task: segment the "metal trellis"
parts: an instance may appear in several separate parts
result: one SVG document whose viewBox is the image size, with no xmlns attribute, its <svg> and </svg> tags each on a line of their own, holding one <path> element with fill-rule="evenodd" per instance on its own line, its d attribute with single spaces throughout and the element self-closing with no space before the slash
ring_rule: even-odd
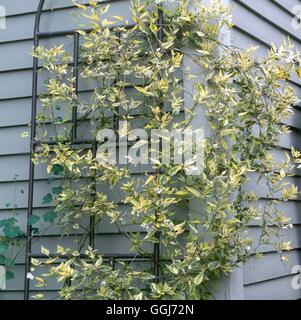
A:
<svg viewBox="0 0 301 320">
<path fill-rule="evenodd" d="M 37 147 L 43 144 L 54 145 L 57 143 L 51 140 L 45 141 L 36 141 L 37 124 L 36 119 L 37 113 L 38 91 L 38 77 L 39 61 L 38 57 L 33 57 L 32 91 L 31 122 L 30 154 L 28 200 L 28 204 L 27 219 L 29 220 L 33 214 L 34 206 L 34 200 L 35 166 L 32 160 Z M 79 53 L 80 33 L 76 30 L 69 30 L 49 32 L 40 32 L 40 24 L 43 10 L 46 0 L 40 0 L 36 14 L 34 29 L 34 50 L 38 47 L 41 39 L 63 36 L 73 36 L 74 45 L 73 54 L 73 75 L 75 79 L 74 86 L 75 93 L 79 94 Z M 154 272 L 155 282 L 159 282 L 160 266 L 160 234 L 157 232 L 158 243 L 154 245 L 154 253 L 148 257 L 131 254 L 119 254 L 117 253 L 104 255 L 103 258 L 111 263 L 112 268 L 115 269 L 116 259 L 123 260 L 135 259 L 139 261 L 154 261 Z M 24 285 L 24 299 L 27 300 L 30 298 L 30 280 L 27 276 L 31 269 L 31 258 L 42 259 L 46 257 L 44 255 L 32 253 L 32 238 L 33 234 L 31 225 L 27 223 L 26 240 L 25 264 Z M 78 139 L 77 134 L 78 121 L 77 106 L 72 107 L 72 126 L 71 139 L 72 145 L 87 144 L 92 151 L 94 157 L 96 156 L 97 142 L 93 140 Z M 90 219 L 89 234 L 89 245 L 94 249 L 95 239 L 95 221 L 93 215 Z M 159 40 L 162 40 L 163 34 L 162 30 L 163 18 L 162 10 L 158 10 L 159 17 L 158 22 L 159 29 L 158 34 Z M 95 194 L 96 188 L 96 182 L 91 193 Z M 116 0 L 101 1 L 102 4 L 111 2 Z M 85 32 L 90 32 L 92 29 L 84 29 Z M 60 259 L 66 259 L 66 256 L 61 256 Z M 58 257 L 58 255 L 50 254 L 50 257 L 54 256 Z M 80 256 L 84 258 L 85 254 Z"/>
</svg>

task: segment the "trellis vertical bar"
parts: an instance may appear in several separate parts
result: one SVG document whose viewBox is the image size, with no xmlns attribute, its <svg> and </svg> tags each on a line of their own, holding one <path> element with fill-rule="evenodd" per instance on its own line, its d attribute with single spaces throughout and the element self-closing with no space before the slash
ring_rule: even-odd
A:
<svg viewBox="0 0 301 320">
<path fill-rule="evenodd" d="M 113 128 L 118 138 L 119 134 L 119 122 L 120 118 L 119 115 L 120 110 L 118 106 L 113 115 Z M 116 35 L 120 40 L 121 38 L 121 33 L 122 32 L 118 31 L 117 30 Z M 120 74 L 117 79 L 118 79 L 119 82 L 120 79 Z"/>
<path fill-rule="evenodd" d="M 110 260 L 110 265 L 113 271 L 115 271 L 116 267 L 116 262 L 114 257 L 113 256 Z"/>
<path fill-rule="evenodd" d="M 157 283 L 159 282 L 160 272 L 160 233 L 158 230 L 155 235 L 157 241 L 154 245 L 154 273 L 155 279 L 154 277 L 154 282 Z M 157 36 L 159 41 L 162 42 L 163 38 L 163 17 L 162 4 L 158 4 L 158 23 L 157 21 L 158 29 Z M 163 151 L 162 150 L 162 141 L 160 138 L 159 148 L 159 152 Z M 163 105 L 161 105 L 161 110 L 163 107 Z M 160 174 L 160 168 L 159 170 L 158 174 L 159 172 Z"/>
<path fill-rule="evenodd" d="M 36 141 L 36 123 L 38 92 L 38 73 L 39 61 L 37 57 L 34 57 L 33 62 L 32 102 L 31 119 L 30 161 L 29 174 L 28 201 L 28 207 L 27 218 L 30 219 L 33 213 L 34 185 L 34 165 L 32 161 L 36 146 L 42 143 L 52 145 L 54 141 L 41 142 Z M 40 22 L 44 4 L 46 0 L 40 0 L 36 15 L 34 30 L 34 50 L 39 46 L 39 40 L 42 38 L 47 38 L 64 35 L 74 35 L 73 69 L 74 85 L 74 91 L 76 96 L 78 95 L 79 87 L 79 50 L 80 34 L 76 30 L 72 30 L 53 32 L 40 32 Z M 27 240 L 26 245 L 24 291 L 24 299 L 29 300 L 30 284 L 30 280 L 27 276 L 31 269 L 31 257 L 41 258 L 39 254 L 32 254 L 32 230 L 28 223 L 26 236 Z M 96 158 L 97 148 L 97 141 L 93 140 L 78 140 L 77 133 L 78 129 L 77 108 L 76 102 L 72 107 L 72 127 L 71 136 L 72 144 L 79 144 L 86 143 L 91 145 L 93 158 Z M 158 244 L 155 245 L 154 252 L 154 258 L 149 258 L 154 261 L 155 267 L 156 281 L 158 281 L 160 264 L 160 233 L 158 232 L 156 236 L 158 237 Z M 90 222 L 89 244 L 93 249 L 95 246 L 95 217 L 91 215 Z M 159 10 L 159 19 L 158 24 L 159 28 L 158 35 L 158 39 L 162 42 L 163 34 L 162 26 L 163 22 L 163 16 L 161 10 Z M 96 172 L 92 179 L 92 197 L 96 198 Z M 114 114 L 114 127 L 118 132 L 119 111 Z M 113 255 L 110 259 L 113 270 L 115 270 L 116 260 Z M 121 259 L 127 259 L 130 257 L 119 255 Z M 69 278 L 65 285 L 71 285 Z M 130 28 L 134 25 L 129 25 L 125 28 Z M 88 29 L 85 31 L 89 32 L 93 30 Z"/>
<path fill-rule="evenodd" d="M 90 231 L 89 236 L 89 246 L 94 249 L 95 245 L 95 216 L 91 214 L 89 228 Z M 93 186 L 92 187 L 92 195 L 94 202 L 96 199 L 96 180 L 94 175 L 92 182 Z M 92 146 L 92 156 L 94 160 L 96 158 L 97 146 L 97 142 L 95 141 L 93 141 Z M 95 175 L 95 171 L 93 174 Z"/>
<path fill-rule="evenodd" d="M 27 221 L 31 218 L 33 211 L 33 204 L 34 182 L 34 174 L 35 168 L 32 159 L 35 149 L 36 124 L 37 102 L 38 80 L 38 58 L 34 56 L 33 61 L 33 67 L 32 90 L 32 98 L 31 121 L 30 153 L 29 176 L 28 198 L 28 202 Z M 29 300 L 29 292 L 30 280 L 27 276 L 30 270 L 32 246 L 31 237 L 32 239 L 32 229 L 28 222 L 27 225 L 26 236 L 25 267 L 24 296 L 24 300 Z M 37 12 L 34 29 L 34 50 L 39 46 L 39 39 L 38 34 L 40 26 L 40 22 L 42 11 L 45 1 L 46 0 L 40 0 Z"/>
<path fill-rule="evenodd" d="M 74 88 L 74 93 L 77 97 L 78 93 L 79 73 L 79 33 L 75 31 L 74 36 L 74 41 L 73 64 L 73 68 Z M 72 143 L 74 143 L 77 139 L 77 107 L 76 103 L 75 103 L 72 108 Z"/>
</svg>

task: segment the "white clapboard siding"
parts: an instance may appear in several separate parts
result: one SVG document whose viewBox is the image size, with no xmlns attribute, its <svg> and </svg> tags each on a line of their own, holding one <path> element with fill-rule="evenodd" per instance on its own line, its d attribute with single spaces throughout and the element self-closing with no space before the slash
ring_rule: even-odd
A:
<svg viewBox="0 0 301 320">
<path fill-rule="evenodd" d="M 32 67 L 32 59 L 31 55 L 33 35 L 33 27 L 38 0 L 2 0 L 1 4 L 7 9 L 7 30 L 0 30 L 0 217 L 9 217 L 14 209 L 18 215 L 22 229 L 26 226 L 29 156 L 29 138 L 21 138 L 20 134 L 25 131 L 29 132 L 28 123 L 30 119 Z M 282 36 L 292 35 L 292 42 L 301 50 L 300 30 L 293 30 L 290 23 L 293 16 L 289 13 L 293 6 L 301 4 L 299 0 L 248 0 L 240 1 L 230 0 L 233 10 L 234 29 L 232 31 L 232 40 L 235 45 L 245 47 L 250 45 L 259 46 L 257 53 L 258 57 L 262 57 L 271 43 L 280 44 Z M 255 261 L 252 256 L 244 268 L 245 299 L 300 299 L 300 292 L 291 289 L 291 269 L 294 264 L 300 264 L 301 232 L 301 203 L 298 199 L 280 204 L 281 209 L 287 213 L 295 227 L 286 231 L 285 239 L 291 241 L 294 249 L 291 253 L 291 259 L 285 267 L 275 250 L 266 246 L 261 248 L 265 258 Z M 75 16 L 78 11 L 73 5 L 71 0 L 47 0 L 44 13 L 41 20 L 41 31 L 55 31 L 71 29 L 86 21 Z M 118 232 L 116 226 L 105 223 L 97 230 L 96 244 L 102 253 L 129 253 L 128 240 Z M 34 214 L 42 216 L 51 207 L 42 203 L 42 199 L 57 182 L 48 183 L 45 165 L 36 167 L 35 184 Z M 293 144 L 301 149 L 301 112 L 296 108 L 296 114 L 285 122 L 292 127 L 292 135 L 281 138 L 278 149 L 273 152 L 278 161 L 283 160 L 285 153 Z M 8 291 L 0 294 L 0 299 L 23 299 L 24 261 L 24 249 L 19 256 L 15 270 L 15 279 L 8 283 Z M 54 252 L 57 244 L 72 247 L 75 235 L 62 239 L 58 238 L 59 230 L 53 226 L 39 239 L 33 240 L 33 252 L 40 253 L 41 244 Z M 110 0 L 103 3 L 111 2 L 111 7 L 107 15 L 122 15 L 130 22 L 129 0 Z M 47 47 L 63 43 L 68 52 L 72 52 L 72 40 L 64 37 L 51 38 L 40 43 Z M 48 299 L 58 299 L 57 289 L 61 286 L 53 280 L 44 292 Z M 256 187 L 255 174 L 246 187 L 256 188 L 260 194 L 265 195 L 265 186 Z M 256 239 L 261 234 L 256 221 L 251 223 L 250 234 Z M 117 201 L 122 200 L 122 193 L 116 187 L 110 194 L 110 199 Z M 301 97 L 301 84 L 295 76 L 290 84 Z M 48 76 L 39 74 L 39 93 L 45 92 L 43 82 Z M 81 83 L 79 88 L 83 91 L 92 90 L 94 85 Z M 31 287 L 34 292 L 42 292 L 32 283 Z M 300 180 L 298 176 L 292 179 L 298 186 Z M 38 225 L 41 229 L 46 226 L 41 219 Z M 129 209 L 125 206 L 119 206 L 122 213 Z M 103 186 L 99 191 L 108 191 Z M 294 172 L 300 175 L 300 169 Z M 259 203 L 265 203 L 262 198 Z"/>
<path fill-rule="evenodd" d="M 263 254 L 263 258 L 258 260 L 252 256 L 243 268 L 245 290 L 244 291 L 245 299 L 297 299 L 301 297 L 301 291 L 293 290 L 291 283 L 293 275 L 291 275 L 293 265 L 299 265 L 301 261 L 301 253 L 300 249 L 301 245 L 300 227 L 301 217 L 301 203 L 299 198 L 291 201 L 279 203 L 279 209 L 284 212 L 294 226 L 294 229 L 283 230 L 284 235 L 283 239 L 287 241 L 291 241 L 293 249 L 289 255 L 290 260 L 285 264 L 282 262 L 280 257 L 273 247 L 266 245 L 261 246 L 259 249 Z M 280 45 L 283 38 L 290 37 L 292 43 L 300 50 L 301 41 L 300 30 L 293 29 L 291 22 L 294 16 L 291 12 L 292 8 L 296 5 L 300 5 L 301 2 L 296 0 L 278 0 L 274 1 L 268 0 L 232 0 L 234 29 L 232 31 L 232 43 L 241 48 L 246 48 L 249 46 L 254 46 L 258 47 L 256 54 L 258 58 L 264 57 L 271 44 Z M 294 145 L 297 149 L 301 149 L 301 133 L 300 129 L 301 123 L 299 107 L 296 106 L 294 115 L 283 122 L 291 126 L 291 134 L 288 136 L 281 136 L 279 143 L 279 148 L 272 152 L 279 163 L 285 158 L 285 152 L 289 152 L 290 148 Z M 249 181 L 245 185 L 246 190 L 255 190 L 262 198 L 257 205 L 264 205 L 268 190 L 263 180 L 257 183 L 258 175 L 252 174 Z M 250 227 L 248 236 L 255 238 L 254 247 L 261 234 L 258 225 L 261 221 L 252 221 Z M 295 76 L 290 84 L 295 90 L 298 95 L 301 96 L 301 89 L 300 82 Z M 300 187 L 300 174 L 298 169 L 293 172 L 298 175 L 287 180 Z M 276 197 L 280 197 L 279 193 Z"/>
<path fill-rule="evenodd" d="M 7 16 L 6 21 L 7 30 L 0 30 L 0 195 L 0 219 L 12 217 L 13 213 L 17 214 L 21 229 L 25 231 L 27 222 L 27 209 L 29 158 L 29 137 L 21 138 L 20 134 L 30 131 L 29 124 L 31 113 L 32 75 L 32 65 L 33 59 L 31 55 L 33 44 L 33 30 L 36 12 L 39 0 L 2 0 L 1 5 L 5 7 Z M 41 253 L 41 244 L 52 252 L 56 252 L 56 246 L 60 245 L 71 248 L 75 246 L 76 230 L 69 237 L 61 238 L 59 229 L 53 226 L 48 228 L 42 217 L 46 213 L 52 209 L 50 204 L 43 204 L 41 199 L 54 187 L 60 184 L 58 180 L 49 183 L 45 165 L 40 165 L 35 168 L 34 208 L 33 213 L 41 217 L 36 226 L 44 232 L 41 237 L 33 239 L 33 253 Z M 41 20 L 40 30 L 46 32 L 68 30 L 76 28 L 81 24 L 87 25 L 87 20 L 78 17 L 79 10 L 75 8 L 72 0 L 47 0 Z M 129 246 L 128 239 L 120 233 L 120 229 L 116 225 L 104 221 L 96 230 L 96 245 L 103 254 L 117 253 L 129 254 Z M 24 247 L 17 258 L 17 264 L 14 268 L 15 278 L 7 283 L 7 292 L 0 292 L 0 299 L 22 299 L 24 284 Z M 111 4 L 107 17 L 111 15 L 121 15 L 131 24 L 129 0 L 111 0 L 109 1 L 101 1 L 104 5 Z M 63 43 L 66 50 L 72 55 L 73 43 L 71 37 L 52 37 L 54 38 L 41 40 L 40 44 L 47 48 Z M 44 289 L 46 298 L 57 299 L 58 295 L 56 291 L 62 285 L 50 280 L 49 286 Z M 80 98 L 87 99 L 96 84 L 80 82 Z M 98 190 L 108 193 L 111 199 L 117 202 L 123 197 L 118 187 L 111 191 L 105 186 L 99 186 Z M 48 78 L 47 74 L 39 73 L 39 93 L 45 92 L 44 81 Z M 120 205 L 118 210 L 126 214 L 130 210 L 126 205 Z M 91 132 L 87 127 L 82 127 L 82 137 L 86 136 Z M 31 285 L 32 293 L 42 292 L 40 288 L 34 288 L 34 281 Z M 132 87 L 126 90 L 132 96 L 137 94 Z M 139 230 L 134 226 L 129 226 L 124 229 L 130 231 Z M 141 168 L 133 168 L 133 171 L 141 172 Z M 81 222 L 87 225 L 87 220 Z M 119 20 L 118 24 L 123 24 Z M 61 115 L 57 112 L 56 116 Z"/>
</svg>

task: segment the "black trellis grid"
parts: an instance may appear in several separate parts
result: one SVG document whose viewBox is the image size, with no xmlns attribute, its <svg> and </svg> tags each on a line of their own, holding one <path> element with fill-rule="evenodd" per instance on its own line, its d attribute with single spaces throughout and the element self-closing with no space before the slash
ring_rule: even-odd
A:
<svg viewBox="0 0 301 320">
<path fill-rule="evenodd" d="M 34 186 L 35 166 L 32 160 L 37 146 L 42 144 L 55 145 L 56 141 L 36 141 L 36 131 L 37 125 L 36 121 L 38 94 L 38 75 L 39 59 L 34 56 L 33 61 L 32 94 L 31 123 L 30 154 L 29 176 L 28 197 L 28 204 L 27 219 L 29 220 L 33 214 Z M 36 14 L 34 29 L 34 50 L 38 47 L 41 39 L 71 35 L 74 41 L 73 64 L 73 75 L 75 79 L 74 86 L 75 94 L 78 94 L 79 72 L 79 47 L 80 35 L 77 30 L 69 30 L 50 32 L 40 32 L 40 22 L 46 0 L 40 0 Z M 102 259 L 109 261 L 113 269 L 115 269 L 116 259 L 123 260 L 129 260 L 134 259 L 138 261 L 153 261 L 154 265 L 154 272 L 155 282 L 159 282 L 160 270 L 160 234 L 158 231 L 156 235 L 158 241 L 154 246 L 154 253 L 148 257 L 131 254 L 105 254 Z M 26 237 L 25 269 L 24 280 L 24 300 L 28 300 L 30 292 L 30 279 L 26 276 L 31 270 L 31 258 L 42 259 L 46 256 L 32 253 L 32 229 L 31 225 L 27 224 Z M 71 137 L 72 145 L 86 144 L 90 146 L 94 157 L 96 156 L 97 142 L 94 140 L 81 140 L 77 138 L 77 105 L 72 107 L 72 128 Z M 94 249 L 95 235 L 95 221 L 93 215 L 90 219 L 89 234 L 89 245 Z M 158 32 L 158 39 L 162 42 L 163 34 L 162 28 L 163 22 L 163 12 L 159 8 L 158 13 L 159 17 L 158 22 L 159 31 Z M 109 0 L 107 1 L 102 1 L 102 4 L 111 2 L 119 0 Z M 96 191 L 96 184 L 94 183 L 92 193 Z M 91 29 L 84 29 L 85 32 L 91 32 Z M 66 256 L 61 256 L 60 259 L 66 259 Z M 81 255 L 82 259 L 87 256 Z M 50 256 L 57 256 L 50 253 Z M 129 25 L 128 28 L 133 27 Z"/>
</svg>

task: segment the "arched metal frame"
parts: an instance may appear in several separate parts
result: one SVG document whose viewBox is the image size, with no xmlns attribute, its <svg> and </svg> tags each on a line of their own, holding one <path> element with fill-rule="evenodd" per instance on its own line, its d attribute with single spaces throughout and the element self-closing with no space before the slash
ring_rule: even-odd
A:
<svg viewBox="0 0 301 320">
<path fill-rule="evenodd" d="M 29 177 L 28 196 L 28 207 L 27 216 L 28 222 L 33 213 L 34 187 L 35 166 L 32 160 L 37 146 L 44 144 L 54 145 L 56 141 L 35 141 L 37 124 L 36 122 L 38 93 L 38 77 L 39 59 L 34 56 L 33 61 L 32 90 L 31 123 L 30 152 Z M 76 80 L 74 83 L 74 89 L 76 94 L 78 93 L 79 73 L 79 47 L 80 35 L 77 30 L 70 30 L 50 32 L 40 32 L 40 24 L 43 10 L 46 0 L 40 0 L 36 14 L 34 29 L 34 50 L 38 47 L 41 39 L 49 38 L 59 36 L 73 35 L 74 39 L 73 64 L 73 75 Z M 134 259 L 138 261 L 153 261 L 154 271 L 154 280 L 157 284 L 160 274 L 160 234 L 158 231 L 156 235 L 158 241 L 154 246 L 154 253 L 149 257 L 141 256 L 133 254 L 111 254 L 103 256 L 103 259 L 110 261 L 114 270 L 116 259 L 123 260 L 130 259 Z M 25 265 L 24 284 L 24 300 L 28 300 L 30 292 L 30 280 L 27 276 L 30 271 L 32 258 L 42 259 L 46 256 L 32 253 L 32 229 L 31 225 L 27 224 L 26 239 Z M 71 141 L 73 145 L 82 144 L 86 144 L 90 146 L 94 157 L 96 156 L 97 142 L 94 140 L 81 140 L 77 139 L 77 108 L 75 105 L 72 110 L 72 126 Z M 94 249 L 95 223 L 94 218 L 90 217 L 90 222 L 89 245 Z M 162 27 L 163 23 L 163 14 L 161 10 L 158 10 L 159 19 L 158 20 L 158 28 L 159 26 L 158 37 L 161 41 L 163 37 Z M 107 1 L 102 1 L 102 3 L 109 3 L 115 0 L 109 0 Z M 86 32 L 91 32 L 91 29 L 85 29 Z M 66 259 L 66 256 L 61 256 L 62 259 Z M 86 255 L 81 255 L 84 259 Z M 52 253 L 50 256 L 54 256 Z M 96 183 L 94 187 L 96 188 Z"/>
</svg>

